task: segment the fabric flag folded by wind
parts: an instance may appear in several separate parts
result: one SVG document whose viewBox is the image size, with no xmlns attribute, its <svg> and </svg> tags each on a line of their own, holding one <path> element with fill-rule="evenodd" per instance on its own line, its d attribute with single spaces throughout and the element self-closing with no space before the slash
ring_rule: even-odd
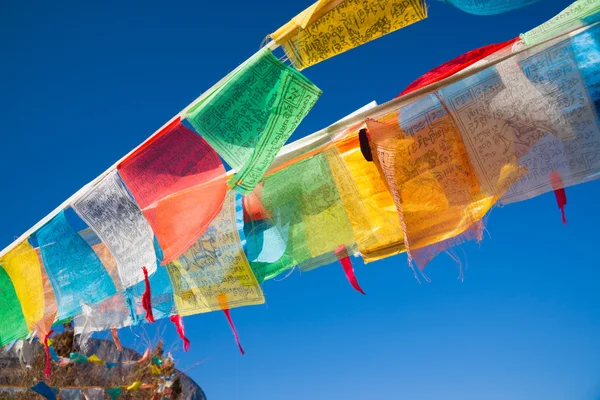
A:
<svg viewBox="0 0 600 400">
<path fill-rule="evenodd" d="M 339 156 L 329 158 L 333 175 L 338 185 L 338 189 L 352 226 L 359 250 L 365 262 L 369 262 L 394 255 L 405 251 L 402 227 L 396 206 L 383 178 L 380 174 L 375 163 L 371 161 L 367 161 L 362 153 L 358 129 L 353 129 L 339 138 L 335 143 Z M 359 213 L 350 211 L 356 208 L 356 204 L 363 204 L 361 211 L 365 214 L 361 218 Z"/>
<path fill-rule="evenodd" d="M 246 196 L 236 195 L 236 220 L 238 230 L 247 259 L 256 278 L 259 283 L 272 278 L 283 271 L 295 265 L 293 258 L 286 252 L 288 233 L 287 226 L 280 226 L 266 211 L 261 203 L 262 184 L 258 185 L 254 191 Z"/>
<path fill-rule="evenodd" d="M 539 2 L 541 0 L 441 0 L 465 12 L 476 15 L 495 15 L 519 9 Z"/>
<path fill-rule="evenodd" d="M 115 258 L 122 286 L 126 288 L 144 280 L 142 269 L 143 265 L 148 268 L 149 273 L 153 273 L 156 268 L 156 260 L 153 242 L 154 234 L 151 228 L 139 207 L 131 197 L 121 181 L 117 171 L 113 171 L 104 178 L 81 198 L 76 201 L 72 206 L 75 211 L 94 231 Z"/>
<path fill-rule="evenodd" d="M 115 294 L 116 290 L 113 281 L 98 257 L 84 239 L 74 231 L 65 217 L 64 212 L 62 211 L 32 235 L 38 242 L 45 269 L 51 282 L 58 305 L 58 312 L 57 319 L 61 320 L 77 314 L 81 311 L 81 304 L 95 304 Z"/>
<path fill-rule="evenodd" d="M 149 281 L 151 288 L 151 304 L 153 317 L 157 320 L 169 317 L 175 313 L 175 306 L 173 294 L 173 289 L 168 272 L 167 268 L 159 265 L 154 274 L 149 276 Z M 126 297 L 132 323 L 135 325 L 145 322 L 146 311 L 144 310 L 142 298 L 145 291 L 145 286 L 143 281 L 136 285 L 125 290 L 124 296 Z M 156 239 L 154 243 L 158 265 L 162 262 L 163 256 L 162 251 Z"/>
<path fill-rule="evenodd" d="M 205 140 L 176 120 L 136 151 L 118 166 L 118 170 L 127 187 L 141 208 L 156 236 L 165 256 L 163 263 L 168 263 L 182 254 L 203 234 L 212 220 L 220 211 L 226 192 L 226 177 L 224 167 L 218 155 Z"/>
<path fill-rule="evenodd" d="M 319 153 L 297 161 L 292 161 L 264 177 L 261 199 L 262 205 L 270 217 L 277 225 L 280 232 L 284 232 L 287 237 L 286 255 L 303 270 L 308 270 L 337 261 L 335 250 L 342 244 L 352 249 L 356 248 L 352 227 L 342 201 L 330 168 L 327 153 Z M 281 265 L 282 270 L 289 269 L 292 265 Z M 274 276 L 278 271 L 269 270 L 269 275 Z"/>
<path fill-rule="evenodd" d="M 281 148 L 316 102 L 322 92 L 299 72 L 281 62 L 268 48 L 264 48 L 250 59 L 222 85 L 188 111 L 189 120 L 194 127 L 212 146 L 236 172 L 232 181 L 241 193 L 250 193 L 258 183 Z"/>
<path fill-rule="evenodd" d="M 8 343 L 26 336 L 29 330 L 24 316 L 22 311 L 21 306 L 14 287 L 9 276 L 4 269 L 0 265 L 0 315 L 2 315 L 2 322 L 0 325 L 0 348 Z"/>
<path fill-rule="evenodd" d="M 486 192 L 491 195 L 504 195 L 501 200 L 505 204 L 523 200 L 566 187 L 596 179 L 600 176 L 600 130 L 598 124 L 598 106 L 600 98 L 598 64 L 600 60 L 600 27 L 592 27 L 567 40 L 556 40 L 523 52 L 475 75 L 442 89 L 441 94 L 459 128 L 474 171 Z M 521 170 L 504 184 L 499 183 L 509 170 Z"/>
<path fill-rule="evenodd" d="M 380 0 L 374 1 L 352 0 L 319 0 L 269 36 L 277 43 L 282 46 L 287 56 L 295 67 L 300 70 L 373 40 L 426 18 L 427 10 L 424 2 L 417 0 Z"/>
<path fill-rule="evenodd" d="M 212 311 L 221 310 L 219 296 L 226 296 L 230 308 L 264 303 L 264 296 L 244 254 L 238 232 L 236 228 L 235 197 L 235 190 L 230 190 L 225 200 L 220 214 L 213 220 L 208 229 L 196 243 L 179 258 L 167 265 L 172 284 L 177 312 L 180 316 L 184 316 Z"/>
<path fill-rule="evenodd" d="M 501 43 L 484 46 L 468 52 L 457 57 L 429 71 L 413 82 L 396 97 L 404 95 L 432 84 L 449 77 L 475 64 L 508 47 L 513 45 L 519 38 L 517 38 Z"/>
<path fill-rule="evenodd" d="M 11 279 L 15 291 L 21 304 L 23 314 L 25 318 L 28 328 L 31 330 L 34 326 L 43 316 L 45 307 L 44 300 L 44 290 L 42 280 L 42 269 L 36 252 L 26 239 L 0 259 L 0 264 Z"/>
<path fill-rule="evenodd" d="M 421 271 L 433 256 L 462 240 L 447 241 L 464 233 L 460 238 L 464 240 L 481 237 L 470 235 L 472 225 L 479 222 L 496 201 L 496 196 L 484 194 L 471 166 L 459 131 L 451 117 L 435 95 L 429 95 L 376 120 L 368 119 L 367 123 L 374 152 L 373 156 L 394 198 L 401 220 L 409 261 L 413 260 Z"/>
<path fill-rule="evenodd" d="M 594 23 L 600 20 L 600 0 L 577 0 L 551 19 L 525 33 L 520 35 L 521 40 L 528 46 L 531 46 L 554 37 L 563 32 L 569 31 L 573 29 Z"/>
</svg>

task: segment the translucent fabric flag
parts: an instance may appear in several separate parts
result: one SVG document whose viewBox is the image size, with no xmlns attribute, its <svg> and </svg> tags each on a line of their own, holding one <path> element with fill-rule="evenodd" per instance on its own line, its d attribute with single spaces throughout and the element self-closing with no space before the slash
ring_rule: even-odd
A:
<svg viewBox="0 0 600 400">
<path fill-rule="evenodd" d="M 327 153 L 318 153 L 280 168 L 264 178 L 262 193 L 262 205 L 268 214 L 277 224 L 280 232 L 287 232 L 286 255 L 304 270 L 308 270 L 337 261 L 335 249 L 342 245 L 355 249 L 356 247 L 352 227 L 342 201 L 330 168 Z M 278 271 L 270 270 L 269 275 L 274 276 Z M 291 267 L 283 265 L 282 269 Z"/>
<path fill-rule="evenodd" d="M 38 242 L 45 268 L 52 285 L 58 304 L 58 316 L 59 320 L 78 314 L 81 310 L 81 304 L 95 304 L 111 296 L 116 293 L 115 285 L 98 257 L 84 239 L 74 231 L 61 211 L 33 235 Z"/>
<path fill-rule="evenodd" d="M 495 66 L 445 88 L 441 92 L 461 131 L 474 170 L 487 193 L 500 196 L 506 191 L 501 201 L 507 203 L 519 201 L 562 188 L 555 185 L 557 175 L 562 179 L 561 186 L 566 187 L 596 179 L 600 176 L 600 131 L 597 118 L 598 112 L 597 105 L 600 98 L 598 71 L 600 58 L 599 41 L 599 28 L 594 27 L 570 39 L 552 42 L 519 54 Z M 508 170 L 522 171 L 504 184 L 497 183 Z"/>
<path fill-rule="evenodd" d="M 451 117 L 435 95 L 429 95 L 377 120 L 367 120 L 372 145 L 375 151 L 373 155 L 386 180 L 399 212 L 404 232 L 404 240 L 410 260 L 414 260 L 421 271 L 433 254 L 446 250 L 450 244 L 460 243 L 460 239 L 452 242 L 446 241 L 469 231 L 472 225 L 477 224 L 496 201 L 496 197 L 483 192 L 472 168 L 460 134 Z M 430 246 L 427 252 L 415 252 L 415 250 Z M 470 239 L 472 235 L 464 234 L 462 239 Z"/>
<path fill-rule="evenodd" d="M 600 0 L 578 0 L 566 8 L 553 18 L 531 30 L 525 33 L 520 35 L 521 40 L 529 47 L 543 41 L 550 39 L 559 34 L 586 25 L 591 24 L 600 20 Z"/>
<path fill-rule="evenodd" d="M 245 257 L 236 227 L 235 200 L 235 193 L 232 189 L 227 196 L 221 212 L 213 221 L 203 236 L 183 255 L 175 261 L 167 265 L 173 286 L 175 302 L 178 314 L 182 316 L 220 310 L 219 296 L 226 295 L 230 308 L 264 303 L 264 297 L 261 289 Z"/>
<path fill-rule="evenodd" d="M 113 171 L 102 180 L 72 206 L 75 211 L 95 232 L 115 258 L 121 283 L 125 289 L 143 280 L 142 266 L 146 266 L 150 274 L 156 270 L 156 260 L 153 243 L 154 234 L 151 228 L 139 207 L 131 197 L 122 183 L 117 171 Z"/>
<path fill-rule="evenodd" d="M 84 400 L 84 398 L 81 389 L 62 389 L 61 387 L 60 392 L 61 400 Z"/>
<path fill-rule="evenodd" d="M 259 283 L 272 278 L 281 272 L 295 265 L 294 259 L 286 252 L 288 233 L 288 225 L 280 226 L 270 216 L 263 207 L 261 201 L 262 183 L 253 192 L 246 196 L 237 195 L 236 200 L 236 217 L 237 227 L 247 259 L 256 278 Z"/>
<path fill-rule="evenodd" d="M 240 193 L 250 193 L 258 183 L 281 148 L 316 102 L 322 92 L 304 76 L 275 57 L 268 48 L 264 48 L 255 55 L 237 72 L 207 98 L 203 100 L 189 110 L 188 118 L 196 129 L 237 173 L 232 179 Z"/>
<path fill-rule="evenodd" d="M 84 390 L 84 395 L 86 400 L 103 400 L 104 398 L 104 390 L 101 388 L 89 388 Z"/>
<path fill-rule="evenodd" d="M 42 269 L 36 252 L 26 239 L 0 259 L 0 264 L 9 276 L 19 299 L 27 325 L 30 330 L 34 327 L 35 323 L 41 319 L 43 315 L 45 306 L 44 301 L 44 290 L 42 280 Z"/>
<path fill-rule="evenodd" d="M 480 61 L 485 59 L 501 50 L 513 45 L 519 38 L 517 38 L 501 43 L 489 45 L 470 51 L 455 58 L 429 71 L 410 84 L 405 90 L 396 97 L 399 97 L 437 82 L 453 75 Z"/>
<path fill-rule="evenodd" d="M 92 332 L 104 331 L 113 328 L 121 328 L 132 324 L 128 307 L 125 298 L 121 292 L 97 304 L 90 306 L 84 304 L 80 313 L 74 317 L 73 321 L 74 325 L 74 331 L 75 335 L 88 335 Z"/>
<path fill-rule="evenodd" d="M 50 332 L 58 311 L 58 306 L 51 283 L 45 270 L 42 264 L 41 255 L 38 248 L 36 250 L 36 255 L 42 268 L 41 271 L 43 288 L 44 302 L 44 307 L 42 317 L 33 325 L 32 329 L 36 331 L 36 336 L 41 342 Z"/>
<path fill-rule="evenodd" d="M 212 220 L 220 211 L 226 192 L 226 177 L 224 167 L 218 155 L 205 140 L 184 126 L 177 120 L 136 151 L 118 166 L 119 173 L 148 220 L 165 254 L 164 263 L 170 262 L 186 251 L 205 231 Z"/>
<path fill-rule="evenodd" d="M 373 40 L 426 18 L 427 10 L 424 2 L 416 0 L 382 0 L 372 1 L 350 0 L 320 0 L 269 36 L 278 44 L 281 45 L 294 66 L 300 70 Z"/>
<path fill-rule="evenodd" d="M 364 219 L 354 213 L 348 212 L 359 250 L 365 262 L 370 262 L 397 254 L 405 250 L 402 227 L 396 206 L 383 178 L 380 174 L 375 163 L 367 161 L 361 152 L 359 135 L 356 128 L 346 135 L 339 138 L 335 144 L 340 157 L 330 158 L 333 175 L 336 181 L 343 202 L 347 210 L 351 210 L 358 203 L 363 205 Z"/>
<path fill-rule="evenodd" d="M 0 348 L 15 340 L 25 337 L 28 333 L 28 327 L 21 308 L 21 305 L 9 276 L 4 269 L 0 265 L 0 315 L 2 315 L 2 322 L 0 325 Z"/>
<path fill-rule="evenodd" d="M 519 9 L 536 3 L 541 0 L 441 0 L 467 13 L 478 15 L 492 15 L 499 14 Z"/>
</svg>

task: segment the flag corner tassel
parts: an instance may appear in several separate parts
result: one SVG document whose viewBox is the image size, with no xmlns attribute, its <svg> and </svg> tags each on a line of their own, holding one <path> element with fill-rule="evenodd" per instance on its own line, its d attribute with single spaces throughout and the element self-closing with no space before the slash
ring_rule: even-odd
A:
<svg viewBox="0 0 600 400">
<path fill-rule="evenodd" d="M 190 345 L 190 341 L 185 335 L 185 327 L 184 327 L 182 318 L 180 315 L 176 314 L 176 315 L 171 315 L 170 320 L 175 324 L 177 332 L 184 343 L 184 351 L 189 351 Z"/>
<path fill-rule="evenodd" d="M 364 295 L 366 294 L 359 284 L 354 271 L 350 257 L 347 250 L 346 246 L 342 245 L 335 250 L 336 255 L 342 266 L 346 276 L 349 282 L 355 290 Z"/>
<path fill-rule="evenodd" d="M 562 223 L 566 225 L 567 221 L 565 211 L 565 207 L 567 204 L 567 199 L 566 192 L 564 188 L 564 184 L 562 178 L 558 172 L 553 170 L 550 174 L 550 179 L 554 192 L 558 207 L 561 211 Z"/>
<path fill-rule="evenodd" d="M 55 331 L 51 330 L 44 336 L 44 346 L 46 363 L 45 366 L 44 374 L 46 378 L 49 378 L 51 374 L 51 357 L 48 342 L 50 335 Z"/>
<path fill-rule="evenodd" d="M 231 317 L 230 310 L 231 309 L 225 308 L 223 311 L 228 321 L 233 333 L 241 355 L 245 355 L 245 352 L 240 342 L 238 334 L 234 324 Z"/>
<path fill-rule="evenodd" d="M 150 324 L 155 322 L 152 311 L 151 298 L 151 289 L 147 269 L 144 265 L 142 268 L 144 275 L 145 287 L 145 291 L 142 296 L 142 306 L 146 312 L 146 319 Z"/>
</svg>

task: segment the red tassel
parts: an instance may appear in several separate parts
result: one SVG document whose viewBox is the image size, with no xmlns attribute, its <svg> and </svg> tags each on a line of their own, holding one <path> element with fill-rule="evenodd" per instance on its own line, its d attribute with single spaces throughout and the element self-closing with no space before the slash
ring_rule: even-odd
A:
<svg viewBox="0 0 600 400">
<path fill-rule="evenodd" d="M 554 192 L 558 206 L 561 211 L 562 219 L 562 224 L 567 224 L 565 212 L 565 206 L 567 205 L 567 201 L 566 192 L 564 188 L 564 184 L 560 175 L 557 171 L 550 171 L 550 179 Z"/>
<path fill-rule="evenodd" d="M 117 330 L 116 328 L 112 328 L 110 329 L 112 337 L 118 351 L 122 351 L 123 349 L 123 348 L 120 341 Z"/>
<path fill-rule="evenodd" d="M 223 309 L 223 311 L 230 325 L 232 330 L 235 337 L 236 342 L 242 355 L 246 354 L 245 353 L 240 342 L 238 334 L 234 324 L 231 317 L 229 309 Z"/>
<path fill-rule="evenodd" d="M 51 373 L 51 357 L 49 348 L 48 343 L 49 336 L 55 331 L 51 330 L 45 335 L 44 340 L 44 346 L 46 359 L 46 363 L 44 373 L 46 378 L 49 378 Z"/>
<path fill-rule="evenodd" d="M 351 260 L 347 251 L 346 246 L 342 245 L 337 248 L 335 252 L 343 268 L 347 278 L 350 283 L 354 289 L 364 295 L 367 295 L 360 286 L 355 275 Z"/>
<path fill-rule="evenodd" d="M 180 315 L 174 315 L 170 317 L 170 319 L 176 326 L 177 332 L 184 343 L 184 351 L 188 351 L 190 347 L 190 342 L 186 336 L 185 338 L 185 329 L 183 323 L 183 321 Z"/>
<path fill-rule="evenodd" d="M 144 275 L 145 287 L 145 291 L 142 296 L 142 306 L 146 313 L 146 319 L 150 324 L 155 322 L 152 311 L 151 298 L 151 290 L 149 281 L 147 268 L 144 265 L 142 268 Z"/>
</svg>

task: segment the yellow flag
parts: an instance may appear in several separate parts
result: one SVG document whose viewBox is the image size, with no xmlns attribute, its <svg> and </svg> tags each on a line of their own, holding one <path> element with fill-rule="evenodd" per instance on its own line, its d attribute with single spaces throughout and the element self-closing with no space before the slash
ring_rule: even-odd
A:
<svg viewBox="0 0 600 400">
<path fill-rule="evenodd" d="M 281 45 L 294 66 L 300 70 L 401 28 L 426 18 L 426 9 L 423 2 L 418 0 L 319 0 L 272 34 L 271 38 Z"/>
<path fill-rule="evenodd" d="M 140 389 L 142 385 L 141 382 L 137 381 L 135 382 L 125 388 L 129 391 L 136 391 Z"/>
<path fill-rule="evenodd" d="M 221 309 L 218 298 L 221 293 L 226 293 L 231 308 L 264 303 L 264 296 L 243 251 L 242 244 L 236 226 L 235 201 L 235 193 L 232 188 L 228 193 L 222 209 L 218 216 L 213 220 L 205 233 L 181 257 L 167 265 L 173 287 L 175 303 L 179 315 L 184 316 L 213 311 Z"/>
<path fill-rule="evenodd" d="M 92 356 L 88 357 L 87 361 L 90 362 L 101 365 L 105 363 L 104 361 L 100 359 L 97 355 L 93 354 Z"/>
<path fill-rule="evenodd" d="M 361 151 L 357 131 L 353 132 L 335 143 L 341 157 L 342 166 L 332 166 L 332 171 L 339 189 L 344 205 L 347 209 L 359 250 L 365 262 L 370 262 L 398 254 L 405 251 L 404 239 L 400 218 L 394 200 L 377 168 L 376 164 L 365 159 Z M 362 204 L 362 219 L 360 213 L 353 211 L 357 204 Z M 347 190 L 346 186 L 353 186 L 355 190 Z"/>
<path fill-rule="evenodd" d="M 42 318 L 44 311 L 45 304 L 44 299 L 44 289 L 42 281 L 42 276 L 41 265 L 35 251 L 26 239 L 0 259 L 0 263 L 8 274 L 12 282 L 22 307 L 23 312 L 27 325 L 30 330 L 35 323 Z"/>
</svg>

